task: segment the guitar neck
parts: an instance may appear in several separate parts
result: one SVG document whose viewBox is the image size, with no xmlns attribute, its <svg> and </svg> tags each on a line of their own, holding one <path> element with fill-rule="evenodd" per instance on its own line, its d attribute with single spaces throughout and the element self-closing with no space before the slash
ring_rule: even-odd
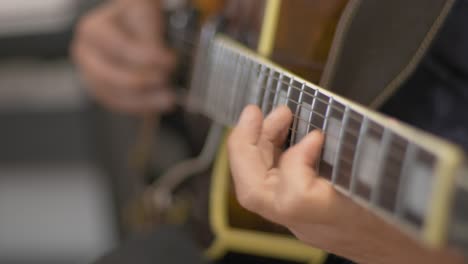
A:
<svg viewBox="0 0 468 264">
<path fill-rule="evenodd" d="M 440 245 L 446 241 L 447 229 L 451 195 L 455 180 L 455 172 L 460 169 L 463 156 L 458 148 L 444 141 L 393 120 L 314 85 L 287 71 L 223 36 L 217 36 L 211 41 L 205 40 L 201 46 L 203 56 L 198 56 L 194 79 L 189 97 L 189 108 L 194 111 L 201 112 L 217 122 L 229 126 L 235 124 L 243 108 L 248 104 L 257 104 L 266 115 L 279 105 L 287 105 L 295 115 L 288 142 L 291 146 L 297 143 L 312 130 L 319 129 L 325 133 L 326 137 L 320 161 L 317 165 L 320 174 L 344 194 L 410 234 L 432 245 Z"/>
</svg>

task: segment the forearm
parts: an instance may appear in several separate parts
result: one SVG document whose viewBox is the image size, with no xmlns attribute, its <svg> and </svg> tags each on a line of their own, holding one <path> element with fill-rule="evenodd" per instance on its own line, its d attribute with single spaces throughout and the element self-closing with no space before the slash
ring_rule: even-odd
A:
<svg viewBox="0 0 468 264">
<path fill-rule="evenodd" d="M 395 227 L 382 220 L 366 210 L 355 204 L 346 206 L 350 210 L 344 214 L 341 231 L 336 233 L 334 237 L 329 238 L 330 243 L 326 246 L 330 252 L 343 256 L 358 263 L 365 264 L 410 264 L 419 263 L 432 264 L 448 263 L 452 264 L 464 263 L 463 258 L 452 251 L 447 250 L 435 249 L 431 250 L 418 241 L 403 233 Z"/>
</svg>

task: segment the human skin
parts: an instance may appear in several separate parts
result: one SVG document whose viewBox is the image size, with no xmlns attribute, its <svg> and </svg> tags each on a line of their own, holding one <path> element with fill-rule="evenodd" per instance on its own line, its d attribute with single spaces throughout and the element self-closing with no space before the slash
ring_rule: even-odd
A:
<svg viewBox="0 0 468 264">
<path fill-rule="evenodd" d="M 113 110 L 128 113 L 166 112 L 172 109 L 175 102 L 175 96 L 170 85 L 170 76 L 175 66 L 175 56 L 166 45 L 164 38 L 163 19 L 159 0 L 115 0 L 108 1 L 86 14 L 79 22 L 71 48 L 71 52 L 74 60 L 90 94 L 104 105 Z"/>
<path fill-rule="evenodd" d="M 319 157 L 324 138 L 320 131 L 313 131 L 296 145 L 283 152 L 283 148 L 292 119 L 292 114 L 288 107 L 279 107 L 265 119 L 257 106 L 248 106 L 242 113 L 239 123 L 233 130 L 228 141 L 228 149 L 237 198 L 240 204 L 247 209 L 271 221 L 287 227 L 297 238 L 310 245 L 347 258 L 359 263 L 463 263 L 463 259 L 451 250 L 430 250 L 363 208 L 339 193 L 324 179 L 319 177 L 313 166 Z"/>
</svg>

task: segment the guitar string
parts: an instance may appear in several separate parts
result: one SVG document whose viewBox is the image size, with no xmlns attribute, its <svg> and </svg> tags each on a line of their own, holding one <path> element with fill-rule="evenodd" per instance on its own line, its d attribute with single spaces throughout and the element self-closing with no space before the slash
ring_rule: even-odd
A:
<svg viewBox="0 0 468 264">
<path fill-rule="evenodd" d="M 386 163 L 394 161 L 402 164 L 404 161 L 403 157 L 406 152 L 406 149 L 402 149 L 398 151 L 389 152 L 385 161 Z M 394 190 L 391 187 L 398 187 L 399 181 L 399 177 L 401 177 L 401 167 L 397 173 L 397 177 L 392 177 L 389 179 L 395 179 L 394 184 L 390 185 L 393 182 L 387 183 L 379 187 L 384 191 L 388 190 L 384 187 L 389 187 L 388 189 Z M 354 157 L 357 145 L 350 143 L 345 140 L 341 140 L 342 148 L 348 148 L 348 150 L 352 151 Z M 322 128 L 318 126 L 303 119 L 295 114 L 293 114 L 293 117 L 300 122 L 302 121 L 307 125 L 309 125 L 314 128 L 322 130 Z M 339 158 L 339 162 L 343 162 L 348 163 L 345 165 L 354 166 L 354 161 L 346 159 L 342 156 Z M 386 174 L 396 172 L 394 168 L 386 166 L 382 172 L 385 176 Z M 340 140 L 340 138 L 334 135 L 325 132 L 327 137 L 331 137 L 337 140 Z M 338 155 L 338 150 L 336 148 L 331 152 L 333 156 Z M 297 129 L 289 128 L 289 131 L 297 133 Z M 269 106 L 274 106 L 273 103 L 269 103 Z M 303 131 L 307 133 L 306 134 L 310 132 L 309 128 L 308 131 Z M 323 149 L 326 147 L 325 145 L 321 148 Z M 373 157 L 371 160 L 376 161 Z M 377 168 L 374 168 L 375 171 Z M 389 178 L 386 178 L 387 181 Z"/>
<path fill-rule="evenodd" d="M 370 186 L 364 183 L 362 183 L 372 190 L 376 190 L 377 187 L 379 193 L 383 193 L 384 195 L 379 196 L 377 203 L 383 200 L 388 200 L 387 194 L 390 192 L 394 194 L 396 192 L 395 189 L 398 190 L 400 186 L 401 170 L 396 174 L 400 177 L 394 177 L 394 184 L 390 185 L 387 180 L 385 184 L 379 184 L 376 186 Z M 264 89 L 268 91 L 270 95 L 273 93 L 272 88 L 275 85 L 271 85 L 271 86 L 264 87 L 260 87 L 260 89 Z M 317 97 L 317 96 L 312 95 L 311 97 L 313 98 L 317 98 L 317 101 L 319 101 L 325 102 L 328 108 L 329 104 L 322 99 Z M 269 77 L 270 77 L 276 73 L 270 70 Z M 382 133 L 381 129 L 376 128 L 376 131 L 378 131 L 378 133 Z M 303 105 L 303 103 L 299 103 L 295 101 L 294 102 L 295 103 L 299 106 L 299 105 Z M 336 111 L 337 110 L 342 112 L 342 110 L 338 108 L 334 107 Z M 300 88 L 292 86 L 290 87 L 293 88 L 297 90 Z M 207 94 L 211 92 L 212 94 L 212 91 L 205 91 Z M 321 114 L 315 111 L 311 111 L 309 112 L 314 112 L 317 114 Z M 281 81 L 282 84 L 286 84 L 285 81 Z M 219 95 L 219 91 L 215 92 L 215 94 Z M 288 98 L 286 98 L 288 102 L 292 101 Z M 278 96 L 285 98 L 282 94 Z M 307 122 L 301 118 L 300 118 L 303 122 Z M 360 122 L 362 121 L 359 117 L 358 121 Z M 353 162 L 347 161 L 352 165 Z M 372 131 L 370 130 L 374 127 L 370 127 L 369 131 Z M 354 130 L 354 135 L 355 133 L 356 135 L 356 130 Z M 249 79 L 251 74 L 252 73 L 249 73 Z M 307 123 L 310 125 L 315 126 L 315 125 Z M 394 188 L 395 185 L 398 188 Z M 279 81 L 280 80 L 275 78 L 275 79 Z M 353 131 L 350 131 L 351 134 Z M 324 116 L 322 115 L 322 117 L 326 117 Z M 335 154 L 336 156 L 336 152 L 335 150 Z M 340 185 L 338 184 L 338 186 L 342 186 Z M 394 199 L 392 198 L 390 197 L 390 199 Z M 394 148 L 391 149 L 394 150 Z M 349 192 L 352 193 L 352 191 Z M 357 195 L 359 195 L 358 192 Z M 339 173 L 342 174 L 344 173 Z"/>
<path fill-rule="evenodd" d="M 387 161 L 392 161 L 403 162 L 403 160 L 401 160 L 401 155 L 403 155 L 406 149 L 405 150 L 397 151 L 400 153 L 395 154 L 397 149 L 393 148 L 391 149 L 394 151 L 390 152 L 387 158 Z M 295 115 L 295 118 L 307 124 L 307 125 L 311 125 L 317 128 L 321 129 L 322 128 L 318 127 L 312 123 L 308 123 L 311 121 L 307 121 L 303 119 L 299 116 Z M 266 87 L 260 87 L 267 90 L 268 91 L 272 92 L 271 89 L 267 89 Z M 353 161 L 348 161 L 349 165 L 353 166 L 352 165 Z M 335 136 L 332 133 L 332 136 L 336 139 L 341 140 Z M 354 148 L 354 145 L 352 145 L 351 149 L 353 152 Z M 389 172 L 387 169 L 384 173 L 388 174 Z M 284 95 L 280 94 L 279 96 L 285 98 Z M 350 144 L 344 144 L 349 147 Z M 334 154 L 335 155 L 337 155 L 336 150 Z M 297 107 L 298 106 L 297 102 L 295 102 Z M 388 191 L 384 189 L 380 190 L 386 191 Z M 343 119 L 339 121 L 343 122 Z M 398 178 L 394 180 L 398 181 Z M 272 103 L 269 104 L 272 106 Z M 322 117 L 324 117 L 323 114 Z M 390 185 L 385 185 L 388 186 Z"/>
<path fill-rule="evenodd" d="M 311 99 L 316 100 L 323 103 L 328 107 L 333 107 L 335 111 L 341 114 L 344 114 L 344 110 L 338 108 L 338 107 L 334 106 L 327 101 L 316 96 L 294 85 L 274 76 L 275 74 L 272 75 L 272 69 L 263 68 L 263 72 L 269 71 L 268 77 L 277 82 L 280 82 L 285 85 L 292 88 L 301 93 L 308 95 Z M 290 98 L 284 98 L 289 102 L 295 103 L 299 107 L 305 108 L 307 110 L 312 113 L 314 113 L 321 117 L 325 119 L 326 117 L 320 113 L 309 108 L 304 104 L 305 102 L 300 103 Z M 259 67 L 261 64 L 253 65 L 251 64 L 253 63 L 248 61 L 244 62 L 242 61 L 237 63 L 237 66 L 244 66 L 247 64 L 252 67 Z M 394 145 L 398 145 L 403 148 L 406 147 L 407 142 L 402 142 L 399 144 L 399 140 L 393 140 Z M 359 131 L 351 131 L 351 129 L 348 129 L 344 132 L 350 133 L 357 138 Z M 376 132 L 381 133 L 380 128 L 375 128 L 374 126 L 370 126 L 369 129 L 375 129 Z M 355 122 L 356 120 L 358 123 L 362 122 L 361 117 L 354 117 Z M 353 118 L 352 114 L 353 115 L 360 115 L 357 113 L 350 112 L 349 111 L 350 118 Z M 273 91 L 265 87 L 264 89 L 273 94 L 277 94 Z M 254 73 L 262 74 L 261 69 Z M 239 57 L 243 57 L 239 54 L 233 54 Z M 309 121 L 301 120 L 307 123 Z M 248 74 L 252 74 L 252 70 Z M 308 87 L 312 90 L 313 88 Z M 399 145 L 403 144 L 403 146 Z"/>
<path fill-rule="evenodd" d="M 292 103 L 296 105 L 296 107 L 301 107 L 309 112 L 309 114 L 314 114 L 319 117 L 325 120 L 326 116 L 317 111 L 312 109 L 308 106 L 304 105 L 305 102 L 300 103 L 290 98 L 288 98 L 281 94 L 277 95 L 283 99 L 286 99 L 288 103 Z M 293 114 L 293 117 L 300 121 L 304 122 L 307 126 L 313 126 L 316 128 L 322 129 L 323 128 L 317 127 L 311 123 L 307 120 L 305 120 L 300 116 Z M 357 130 L 350 128 L 345 128 L 345 132 L 357 138 L 359 135 L 359 130 Z M 276 95 L 276 92 L 266 87 L 260 87 L 257 89 L 262 89 L 270 93 L 270 95 Z M 394 145 L 400 147 L 405 149 L 407 143 L 402 143 Z M 372 126 L 368 127 L 371 129 L 375 129 L 375 132 L 379 133 L 380 131 L 381 133 L 380 128 L 376 128 Z M 273 106 L 273 103 L 268 103 L 267 107 Z M 358 119 L 354 120 L 362 123 L 362 120 Z M 331 134 L 335 139 L 339 139 L 339 138 L 332 134 Z M 314 99 L 320 100 L 320 98 L 313 96 Z M 291 132 L 299 132 L 295 130 Z M 405 146 L 401 146 L 401 144 L 404 144 Z M 397 153 L 397 155 L 401 154 L 402 153 Z M 400 141 L 394 141 L 397 143 Z M 339 121 L 342 122 L 342 120 Z"/>
<path fill-rule="evenodd" d="M 342 155 L 344 151 L 348 150 L 352 152 L 353 153 L 347 156 L 352 156 L 354 157 L 357 145 L 350 143 L 345 140 L 343 142 L 343 139 L 341 143 L 342 145 L 341 150 L 342 152 L 339 158 L 340 165 L 341 167 L 344 163 L 350 167 L 354 166 L 354 161 L 349 159 L 345 158 L 345 155 Z M 398 153 L 394 152 L 389 152 L 386 160 L 384 164 L 389 163 L 387 162 L 393 161 L 401 163 L 403 162 L 402 156 L 405 152 L 405 150 L 403 150 Z M 338 155 L 338 151 L 336 148 L 330 151 L 333 156 Z M 385 174 L 390 173 L 388 168 L 390 167 L 386 166 L 382 173 Z M 321 128 L 315 125 L 311 125 L 315 128 L 321 129 Z M 339 138 L 333 135 L 331 135 L 335 139 L 339 140 Z M 371 160 L 376 161 L 373 155 L 371 159 Z M 331 134 L 326 134 L 327 137 L 331 136 L 329 135 Z M 376 170 L 376 168 L 373 169 Z M 400 176 L 400 174 L 397 175 Z"/>
<path fill-rule="evenodd" d="M 306 126 L 316 129 L 322 130 L 322 127 L 312 123 L 295 114 L 292 114 L 292 117 L 299 122 L 303 122 Z M 355 151 L 356 149 L 357 141 L 355 145 L 345 140 L 344 139 L 341 143 L 343 147 L 347 147 L 349 149 L 347 150 Z M 391 154 L 393 155 L 389 155 L 389 158 L 393 158 L 393 159 L 397 160 L 401 159 L 401 154 L 402 156 L 405 152 L 404 148 L 403 150 L 396 151 Z M 290 127 L 288 130 L 293 133 L 300 134 L 297 132 L 301 132 L 302 139 L 306 135 L 311 132 L 308 127 L 306 131 L 300 131 L 296 128 L 292 128 Z M 340 137 L 333 134 L 327 133 L 327 131 L 325 131 L 326 137 L 330 137 L 336 140 L 340 140 Z M 349 130 L 348 131 L 344 131 L 351 134 L 353 132 Z M 269 106 L 275 106 L 271 103 L 269 103 Z M 298 124 L 296 122 L 296 127 L 297 127 Z M 335 155 L 337 151 L 333 153 Z M 293 142 L 296 143 L 298 142 Z"/>
<path fill-rule="evenodd" d="M 298 91 L 301 93 L 306 94 L 316 100 L 326 104 L 327 108 L 328 107 L 336 108 L 334 110 L 343 114 L 344 110 L 338 108 L 326 101 L 312 94 L 307 92 L 306 90 L 302 90 L 298 87 L 293 84 L 284 82 L 285 81 L 275 77 L 275 73 L 279 74 L 273 69 L 264 68 L 263 72 L 268 71 L 269 73 L 268 79 L 269 78 L 286 85 Z M 304 108 L 310 112 L 320 116 L 325 119 L 326 117 L 320 113 L 316 111 L 309 109 L 305 106 L 303 102 L 300 103 L 290 98 L 286 98 L 286 100 Z M 251 67 L 258 67 L 261 65 L 252 65 L 252 62 L 246 61 L 245 63 L 241 62 L 236 65 L 238 67 L 247 64 Z M 353 130 L 349 129 L 345 129 L 347 133 L 350 133 L 357 137 L 357 130 Z M 362 122 L 361 118 L 357 117 L 357 118 L 352 116 L 353 112 L 350 112 L 350 118 L 354 118 L 355 121 Z M 370 130 L 373 129 L 379 133 L 383 133 L 380 130 L 384 128 L 375 128 L 374 126 L 370 126 Z M 267 87 L 261 87 L 264 89 L 273 94 L 273 91 Z M 307 127 L 311 125 L 301 118 L 297 116 L 294 117 L 301 120 L 307 123 Z M 242 55 L 236 54 L 230 54 L 238 57 L 237 59 L 242 57 Z M 402 153 L 393 154 L 394 153 L 394 148 L 392 148 L 393 152 L 391 151 L 392 155 L 401 155 Z M 393 143 L 398 143 L 399 141 L 394 140 Z M 406 143 L 402 143 L 404 146 L 402 147 L 406 147 Z M 256 73 L 261 73 L 258 69 Z M 279 95 L 279 96 L 284 98 L 284 96 Z M 250 71 L 250 75 L 253 73 Z M 296 130 L 291 132 L 297 132 Z M 338 140 L 339 138 L 334 137 Z"/>
<path fill-rule="evenodd" d="M 401 158 L 405 151 L 406 150 L 402 150 L 398 152 L 393 152 L 389 153 L 387 160 L 389 161 L 392 160 L 399 162 L 403 162 Z M 312 123 L 309 123 L 301 117 L 294 114 L 293 113 L 293 117 L 300 122 L 302 121 L 303 122 L 309 126 L 314 128 L 317 129 L 322 129 L 322 128 Z M 356 149 L 356 145 L 353 144 L 345 141 L 342 142 L 342 148 L 346 148 L 354 153 Z M 344 158 L 340 158 L 340 161 L 345 162 L 349 165 L 351 166 L 353 165 L 353 161 Z M 335 139 L 339 140 L 339 138 L 332 134 L 327 134 L 327 137 L 331 137 Z M 289 128 L 290 133 L 291 132 L 296 133 L 299 131 L 298 130 L 293 128 Z M 336 149 L 331 151 L 333 155 L 337 155 L 337 151 Z M 300 131 L 308 133 L 311 131 L 310 130 L 306 131 Z M 273 103 L 269 103 L 269 106 L 273 106 Z M 323 146 L 324 149 L 327 146 Z"/>
<path fill-rule="evenodd" d="M 332 109 L 337 112 L 343 114 L 346 108 L 344 110 L 339 108 L 332 103 L 335 98 L 325 95 L 319 91 L 306 85 L 305 86 L 308 90 L 317 91 L 317 96 L 308 92 L 306 89 L 300 90 L 302 89 L 298 87 L 294 84 L 297 83 L 301 84 L 301 83 L 286 75 L 286 78 L 277 77 L 274 75 L 279 75 L 283 77 L 281 72 L 274 69 L 270 67 L 262 65 L 262 64 L 255 61 L 248 61 L 248 57 L 237 54 L 229 54 L 222 57 L 227 57 L 230 55 L 232 60 L 241 61 L 236 65 L 231 65 L 231 70 L 236 70 L 242 66 L 248 64 L 250 70 L 247 75 L 246 79 L 252 79 L 253 73 L 264 73 L 268 72 L 268 76 L 261 76 L 257 75 L 255 77 L 264 79 L 262 81 L 263 85 L 267 83 L 266 87 L 260 87 L 256 89 L 263 89 L 267 90 L 270 95 L 279 96 L 284 99 L 285 97 L 280 94 L 276 94 L 273 90 L 275 86 L 285 85 L 288 89 L 292 89 L 297 92 L 299 90 L 299 97 L 305 94 L 314 99 L 315 101 L 324 103 L 328 111 Z M 392 139 L 393 145 L 390 152 L 389 156 L 394 155 L 395 151 L 395 146 L 399 146 L 405 148 L 409 145 L 414 145 L 412 142 L 408 142 L 399 135 L 392 130 L 395 139 Z M 366 132 L 369 134 L 373 131 L 380 135 L 377 137 L 383 137 L 383 133 L 387 126 L 379 124 L 374 120 L 370 120 L 371 125 Z M 363 118 L 367 115 L 352 111 L 356 109 L 350 109 L 352 110 L 348 116 L 348 118 L 358 122 L 360 125 L 365 119 Z M 299 106 L 303 106 L 304 108 L 308 108 L 309 112 L 313 112 L 322 116 L 326 122 L 327 115 L 325 116 L 321 113 L 317 113 L 314 109 L 312 110 L 307 106 L 300 99 L 299 102 L 287 97 L 286 97 L 286 101 L 289 103 L 294 103 Z M 208 90 L 205 94 L 214 93 L 218 100 L 223 90 L 213 91 Z M 400 177 L 396 178 L 395 176 L 395 181 L 397 181 L 398 189 L 401 187 L 400 181 L 401 176 L 401 171 L 400 169 L 400 173 L 396 174 Z M 378 184 L 377 187 L 380 193 L 387 193 L 387 190 L 382 190 L 382 184 Z M 356 130 L 346 128 L 343 130 L 356 134 Z M 226 79 L 226 74 L 222 74 L 222 79 Z M 337 102 L 345 107 L 348 105 L 340 102 Z M 332 101 L 325 101 L 327 100 L 319 97 L 320 96 L 324 97 Z M 378 201 L 386 198 L 379 196 Z M 290 79 L 291 84 L 284 80 Z M 217 80 L 217 82 L 226 83 L 226 82 Z M 210 65 L 213 67 L 220 66 L 218 65 Z M 406 164 L 409 160 L 403 160 Z M 271 84 L 273 79 L 276 83 Z M 369 187 L 373 190 L 377 190 L 375 188 Z M 384 172 L 384 170 L 379 170 L 379 172 Z M 260 100 L 262 102 L 262 106 L 266 105 Z M 241 89 L 245 89 L 246 88 L 238 87 Z M 242 61 L 247 61 L 243 64 Z M 387 186 L 384 183 L 383 187 Z M 392 190 L 393 194 L 396 191 Z M 269 81 L 271 85 L 268 85 Z M 310 122 L 306 124 L 310 125 Z M 272 100 L 271 96 L 269 99 Z"/>
<path fill-rule="evenodd" d="M 303 90 L 299 87 L 286 81 L 278 79 L 280 78 L 271 75 L 271 70 L 265 68 L 264 70 L 251 70 L 249 74 L 250 75 L 253 73 L 260 75 L 265 71 L 269 71 L 268 76 L 265 76 L 266 81 L 270 78 L 275 81 L 287 86 L 287 88 L 291 87 L 293 89 L 310 97 L 315 100 L 325 104 L 327 108 L 329 105 L 332 109 L 340 114 L 344 114 L 344 110 L 332 104 L 328 101 L 317 96 L 305 90 Z M 349 112 L 350 118 L 359 123 L 363 121 L 361 118 L 365 116 L 361 114 L 354 111 L 353 113 L 354 109 L 350 109 L 353 111 Z M 289 102 L 297 104 L 304 108 L 310 112 L 312 111 L 309 106 L 302 104 L 306 102 L 299 103 L 291 98 L 284 98 Z M 369 126 L 370 129 L 378 133 L 383 132 L 379 130 L 385 127 L 377 123 L 378 126 L 381 126 L 381 128 L 377 128 L 374 126 Z M 267 90 L 274 95 L 276 92 L 268 88 L 268 87 L 262 88 Z M 325 118 L 325 116 L 319 112 L 313 111 L 318 115 L 323 118 Z M 241 62 L 239 66 L 244 66 L 249 62 L 245 63 Z M 306 85 L 305 87 L 315 91 L 315 89 Z M 354 135 L 357 136 L 358 131 L 354 131 Z M 262 67 L 258 64 L 252 67 Z M 329 98 L 328 96 L 323 94 L 321 95 Z M 279 74 L 279 72 L 275 71 L 276 74 Z M 396 141 L 398 146 L 399 141 Z M 405 144 L 404 142 L 400 144 Z"/>
<path fill-rule="evenodd" d="M 310 126 L 312 126 L 316 128 L 320 128 L 308 122 L 295 115 L 292 116 L 295 116 L 297 120 L 305 122 L 307 126 L 307 134 L 310 130 Z M 194 43 L 190 42 L 185 39 L 179 37 L 179 41 L 183 41 L 186 44 L 193 47 L 197 47 Z M 184 54 L 189 56 L 190 58 L 194 56 L 194 53 L 187 49 L 182 49 L 183 52 L 187 54 Z M 323 118 L 327 118 L 316 111 L 311 111 L 311 113 L 315 113 L 315 114 L 320 116 Z M 297 104 L 299 103 L 295 102 L 297 107 L 301 106 L 304 107 L 304 103 Z M 333 135 L 329 134 L 328 133 L 327 138 L 331 136 L 337 139 L 339 139 Z M 295 132 L 294 129 L 288 129 L 292 132 L 297 134 L 297 129 Z M 352 165 L 353 162 L 348 160 L 348 162 Z M 343 144 L 343 147 L 350 147 L 348 146 L 347 146 Z M 265 90 L 272 91 L 269 89 L 265 88 Z M 326 102 L 327 107 L 329 106 L 328 102 Z M 184 66 L 188 64 L 188 62 L 183 65 Z M 354 133 L 353 134 L 354 136 L 358 136 Z M 175 33 L 171 35 L 174 37 Z M 314 98 L 315 100 L 315 96 L 311 96 Z M 355 145 L 351 145 L 354 147 L 355 149 Z M 286 99 L 290 102 L 291 100 Z M 340 160 L 343 161 L 347 161 L 345 160 Z M 339 121 L 342 122 L 343 120 Z M 292 88 L 297 88 L 295 87 L 294 87 Z M 346 143 L 344 142 L 343 142 L 341 143 Z"/>
<path fill-rule="evenodd" d="M 267 87 L 260 87 L 266 90 L 271 93 L 273 93 L 273 91 Z M 301 118 L 297 116 L 295 117 L 298 118 L 302 120 L 304 122 L 306 121 Z M 299 105 L 298 102 L 293 101 L 298 105 Z M 318 127 L 312 124 L 309 125 L 311 125 L 318 128 Z M 280 95 L 279 96 L 284 98 L 284 96 Z M 316 97 L 314 96 L 313 96 L 314 98 Z M 270 103 L 271 105 L 273 104 L 271 103 Z M 287 100 L 290 101 L 292 100 Z M 315 112 L 314 110 L 313 112 Z M 350 163 L 352 163 L 351 161 Z"/>
<path fill-rule="evenodd" d="M 397 173 L 398 177 L 389 177 L 394 180 L 389 183 L 387 178 L 386 184 L 382 184 L 380 187 L 382 193 L 389 189 L 396 194 L 395 189 L 397 190 L 400 183 L 401 173 L 401 169 L 399 174 Z M 183 48 L 178 50 L 180 52 L 187 58 L 193 59 L 196 56 L 193 50 Z M 345 188 L 350 186 L 345 186 L 341 185 L 339 180 L 346 176 L 348 177 L 348 184 L 350 184 L 351 178 L 351 174 L 343 175 L 346 173 L 342 170 L 340 170 L 336 173 L 340 176 L 337 181 L 337 185 Z M 319 127 L 312 124 L 295 115 L 292 115 L 297 119 L 306 123 L 307 127 L 307 134 L 310 130 L 310 126 L 320 129 Z M 192 48 L 197 48 L 196 44 L 185 39 L 179 36 L 178 40 L 184 42 L 184 44 L 189 46 Z M 309 94 L 305 91 L 301 91 L 314 99 L 322 102 L 329 106 L 328 102 L 316 97 L 315 95 Z M 185 60 L 178 64 L 184 67 L 192 63 Z M 354 162 L 341 158 L 340 161 L 350 163 L 347 165 L 353 166 Z M 299 88 L 295 86 L 285 82 L 281 80 L 283 84 L 286 84 L 299 91 Z M 309 110 L 310 112 L 315 114 L 323 118 L 326 118 L 318 112 Z M 304 102 L 301 103 L 295 102 L 297 107 L 304 107 Z M 389 171 L 387 169 L 395 170 L 395 167 L 387 167 L 384 173 Z M 297 130 L 291 129 L 290 127 L 289 131 L 297 134 Z M 391 158 L 398 158 L 398 162 L 403 162 L 400 156 L 396 157 Z M 264 89 L 271 93 L 274 92 L 266 87 Z M 328 134 L 327 137 L 331 136 L 337 139 L 337 137 L 331 134 Z M 343 144 L 343 147 L 350 147 L 349 142 L 347 145 Z M 355 121 L 362 122 L 358 117 Z M 355 145 L 352 145 L 353 149 L 352 151 L 355 151 Z M 281 81 L 277 78 L 273 77 L 274 80 Z M 351 135 L 357 136 L 355 132 Z M 290 102 L 291 101 L 289 98 L 285 98 Z M 341 109 L 334 109 L 343 112 Z M 334 155 L 337 154 L 335 149 Z M 176 36 L 172 33 L 172 37 Z M 405 150 L 403 150 L 401 154 L 403 154 Z M 382 196 L 379 200 L 383 200 Z M 351 130 L 346 132 L 351 133 Z M 396 203 L 397 198 L 394 198 Z M 370 200 L 370 193 L 368 197 Z M 401 143 L 405 145 L 405 142 Z M 367 186 L 371 188 L 373 187 Z M 355 194 L 359 195 L 358 193 Z"/>
<path fill-rule="evenodd" d="M 304 109 L 310 114 L 314 114 L 318 116 L 323 119 L 327 119 L 326 115 L 325 115 L 312 108 L 312 104 L 309 104 L 305 102 L 299 102 L 287 97 L 281 94 L 278 94 L 282 99 L 286 99 L 287 103 L 291 103 L 295 104 L 295 107 L 300 107 L 300 109 Z M 351 128 L 345 128 L 345 132 L 357 138 L 359 135 L 360 130 L 356 130 Z M 382 128 L 378 128 L 374 126 L 370 126 L 369 129 L 374 129 L 374 133 L 375 132 L 379 134 L 384 132 L 380 130 L 385 128 L 384 126 L 378 124 Z M 265 87 L 260 87 L 260 89 L 263 89 L 273 95 L 276 95 L 276 92 L 269 89 Z M 356 117 L 354 121 L 361 123 L 363 119 Z M 304 122 L 308 125 L 312 121 L 301 119 L 300 120 Z M 344 116 L 344 111 L 338 113 L 343 115 L 341 119 L 339 123 L 342 123 Z M 406 143 L 400 143 L 399 143 L 405 145 L 403 146 L 398 144 L 396 145 L 403 148 L 406 147 Z M 352 112 L 348 112 L 348 117 L 351 118 Z M 312 100 L 313 99 L 319 100 L 320 98 L 313 96 Z M 330 106 L 328 101 L 326 107 Z M 273 106 L 272 103 L 268 106 Z M 340 110 L 335 110 L 336 111 L 342 111 Z M 303 105 L 306 103 L 308 105 Z M 300 118 L 300 116 L 297 117 Z M 355 114 L 358 115 L 360 114 Z"/>
</svg>

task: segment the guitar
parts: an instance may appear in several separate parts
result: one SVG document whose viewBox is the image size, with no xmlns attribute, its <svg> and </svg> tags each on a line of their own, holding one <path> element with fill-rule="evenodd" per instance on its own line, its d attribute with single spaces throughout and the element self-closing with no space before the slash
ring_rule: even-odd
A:
<svg viewBox="0 0 468 264">
<path fill-rule="evenodd" d="M 454 145 L 382 115 L 325 90 L 289 72 L 224 36 L 217 36 L 207 47 L 211 52 L 204 65 L 203 75 L 207 77 L 192 87 L 190 109 L 203 113 L 219 123 L 228 126 L 234 125 L 244 107 L 248 104 L 256 104 L 267 114 L 278 105 L 287 105 L 295 115 L 289 139 L 291 145 L 296 143 L 312 130 L 321 129 L 326 135 L 322 156 L 317 167 L 320 175 L 326 178 L 340 192 L 415 238 L 430 247 L 440 247 L 446 245 L 457 246 L 466 253 L 468 238 L 466 234 L 467 218 L 462 209 L 468 198 L 468 171 L 463 152 Z M 269 255 L 314 263 L 318 263 L 324 258 L 319 251 L 303 250 L 285 235 L 274 235 L 261 232 L 254 234 L 252 230 L 246 231 L 234 226 L 229 218 L 228 197 L 231 188 L 226 148 L 223 144 L 215 166 L 211 196 L 211 222 L 218 239 L 208 253 L 218 256 L 228 249 L 249 252 L 262 252 Z M 288 254 L 280 253 L 287 247 Z"/>
<path fill-rule="evenodd" d="M 189 100 L 192 111 L 201 112 L 222 125 L 233 125 L 240 111 L 247 102 L 259 104 L 266 115 L 274 107 L 281 104 L 288 105 L 296 116 L 289 141 L 294 144 L 314 128 L 321 128 L 327 135 L 322 159 L 319 165 L 321 175 L 325 176 L 341 192 L 378 214 L 386 220 L 396 224 L 410 234 L 433 246 L 439 246 L 448 241 L 447 237 L 463 245 L 464 238 L 455 239 L 453 227 L 463 228 L 463 215 L 454 215 L 450 219 L 448 209 L 452 202 L 451 195 L 455 186 L 457 197 L 465 191 L 463 176 L 455 177 L 455 173 L 462 173 L 462 154 L 456 147 L 418 131 L 394 122 L 376 113 L 317 87 L 224 37 L 215 37 L 201 45 L 199 54 L 205 54 L 196 61 L 195 77 L 193 83 Z M 260 232 L 234 225 L 233 208 L 240 209 L 228 195 L 230 191 L 229 173 L 225 150 L 222 145 L 214 170 L 211 189 L 210 218 L 215 240 L 206 252 L 212 258 L 220 257 L 229 251 L 314 263 L 323 262 L 326 253 L 311 248 L 297 241 L 283 230 L 278 230 L 273 226 Z M 281 2 L 270 0 L 265 8 L 264 25 L 260 39 L 260 54 L 267 57 L 272 51 L 275 29 Z M 280 61 L 285 58 L 277 55 L 274 59 L 290 69 L 300 73 L 298 69 Z M 254 217 L 247 212 L 243 212 L 244 218 Z M 317 79 L 312 76 L 305 76 L 309 80 Z M 416 186 L 428 182 L 429 186 Z M 449 220 L 459 224 L 449 225 Z M 294 61 L 296 65 L 305 65 Z M 253 220 L 263 224 L 262 220 Z M 462 197 L 455 201 L 463 201 Z"/>
</svg>

